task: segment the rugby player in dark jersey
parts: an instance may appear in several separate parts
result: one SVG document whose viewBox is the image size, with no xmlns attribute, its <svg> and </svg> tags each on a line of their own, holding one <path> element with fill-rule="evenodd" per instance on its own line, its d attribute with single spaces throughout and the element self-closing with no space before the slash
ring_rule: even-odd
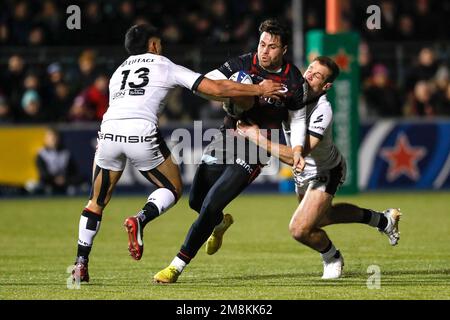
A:
<svg viewBox="0 0 450 320">
<path fill-rule="evenodd" d="M 214 79 L 227 79 L 236 72 L 243 71 L 251 76 L 254 83 L 269 79 L 282 83 L 284 87 L 284 96 L 280 100 L 268 99 L 261 97 L 252 100 L 236 99 L 228 103 L 237 103 L 246 110 L 239 114 L 228 114 L 220 131 L 206 148 L 201 163 L 197 169 L 191 189 L 189 203 L 191 208 L 198 212 L 199 216 L 190 228 L 184 243 L 170 265 L 156 274 L 153 280 L 158 283 L 172 283 L 176 281 L 184 268 L 194 257 L 207 239 L 207 254 L 213 254 L 220 248 L 224 231 L 233 223 L 232 215 L 222 213 L 223 209 L 247 187 L 259 174 L 262 168 L 269 160 L 267 152 L 237 134 L 235 130 L 237 120 L 248 122 L 267 130 L 267 139 L 271 137 L 270 129 L 282 129 L 282 122 L 290 123 L 292 134 L 292 147 L 295 169 L 301 171 L 305 164 L 302 155 L 306 129 L 305 104 L 306 100 L 306 82 L 297 67 L 283 58 L 286 53 L 289 34 L 287 29 L 276 20 L 269 19 L 261 23 L 259 30 L 260 36 L 257 53 L 249 53 L 230 60 L 205 76 Z"/>
</svg>

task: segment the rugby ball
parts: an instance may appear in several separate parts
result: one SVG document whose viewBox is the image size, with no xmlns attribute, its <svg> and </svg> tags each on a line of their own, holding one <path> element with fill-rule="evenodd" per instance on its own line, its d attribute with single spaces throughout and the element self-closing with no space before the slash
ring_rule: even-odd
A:
<svg viewBox="0 0 450 320">
<path fill-rule="evenodd" d="M 229 115 L 234 118 L 237 118 L 246 110 L 241 107 L 235 103 L 231 102 L 231 99 L 227 100 L 229 101 L 223 103 L 223 108 L 227 113 Z M 229 80 L 245 84 L 253 84 L 253 82 L 250 76 L 250 75 L 243 71 L 239 71 L 234 73 L 234 74 L 230 76 Z"/>
</svg>

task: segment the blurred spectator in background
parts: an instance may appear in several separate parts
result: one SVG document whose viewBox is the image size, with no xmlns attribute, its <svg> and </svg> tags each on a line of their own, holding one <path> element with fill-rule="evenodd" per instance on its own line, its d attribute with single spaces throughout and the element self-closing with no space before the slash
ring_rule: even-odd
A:
<svg viewBox="0 0 450 320">
<path fill-rule="evenodd" d="M 398 40 L 403 41 L 411 41 L 415 40 L 415 34 L 413 17 L 408 14 L 404 14 L 400 16 L 398 26 L 398 30 L 395 34 L 397 35 Z"/>
<path fill-rule="evenodd" d="M 56 84 L 64 80 L 64 73 L 63 73 L 61 65 L 58 63 L 57 62 L 50 64 L 47 68 L 47 73 L 51 84 Z"/>
<path fill-rule="evenodd" d="M 397 11 L 397 7 L 395 2 L 391 0 L 382 0 L 380 4 L 381 14 L 382 18 L 381 19 L 381 35 L 383 40 L 391 40 L 395 39 L 396 35 Z"/>
<path fill-rule="evenodd" d="M 182 37 L 182 33 L 178 26 L 177 25 L 172 19 L 169 18 L 165 20 L 168 22 L 165 25 L 162 30 L 162 36 L 165 43 L 179 43 Z"/>
<path fill-rule="evenodd" d="M 0 45 L 2 45 L 7 44 L 7 43 L 9 39 L 9 29 L 7 24 L 7 20 L 4 16 L 0 16 Z M 0 10 L 2 9 L 0 6 Z"/>
<path fill-rule="evenodd" d="M 19 122 L 26 123 L 44 123 L 47 119 L 46 115 L 43 109 L 41 104 L 41 100 L 37 91 L 32 89 L 25 91 L 22 98 L 22 113 L 19 117 Z"/>
<path fill-rule="evenodd" d="M 228 11 L 227 6 L 224 0 L 214 0 L 209 3 L 209 15 L 211 18 L 211 25 L 212 29 L 210 42 L 215 43 L 227 43 L 231 40 L 230 23 L 230 19 L 228 15 Z"/>
<path fill-rule="evenodd" d="M 44 147 L 40 149 L 36 158 L 36 163 L 39 174 L 39 184 L 37 190 L 32 191 L 44 192 L 46 194 L 73 194 L 77 191 L 75 188 L 81 184 L 82 180 L 78 173 L 76 165 L 69 150 L 65 149 L 61 141 L 60 135 L 57 130 L 51 128 L 46 131 L 44 141 Z"/>
<path fill-rule="evenodd" d="M 120 3 L 117 14 L 111 16 L 109 24 L 110 24 L 112 28 L 109 35 L 111 43 L 121 43 L 123 40 L 123 35 L 130 26 L 133 25 L 133 21 L 135 17 L 135 5 L 133 1 L 129 0 L 125 0 Z"/>
<path fill-rule="evenodd" d="M 433 97 L 433 101 L 435 101 L 436 105 L 436 113 L 439 115 L 450 116 L 450 90 L 449 71 L 447 66 L 443 65 L 439 67 L 439 68 L 436 74 L 435 82 L 436 88 L 436 92 Z"/>
<path fill-rule="evenodd" d="M 360 74 L 361 84 L 363 85 L 368 81 L 369 81 L 371 77 L 374 64 L 373 63 L 372 58 L 368 44 L 364 41 L 361 41 L 359 45 L 358 57 L 358 61 L 360 68 Z"/>
<path fill-rule="evenodd" d="M 46 36 L 45 32 L 41 26 L 34 26 L 31 30 L 28 37 L 28 44 L 32 46 L 40 46 L 45 45 L 47 44 L 46 40 Z"/>
<path fill-rule="evenodd" d="M 69 86 L 64 82 L 61 81 L 55 84 L 53 88 L 54 90 L 50 100 L 48 104 L 49 114 L 48 121 L 53 122 L 63 122 L 68 121 L 68 117 L 70 109 L 72 105 L 73 99 Z"/>
<path fill-rule="evenodd" d="M 107 44 L 109 39 L 108 35 L 110 31 L 103 16 L 103 12 L 100 3 L 94 0 L 90 0 L 92 1 L 88 1 L 86 5 L 81 12 L 82 12 L 83 26 L 81 30 L 83 37 L 82 41 L 85 43 Z"/>
<path fill-rule="evenodd" d="M 429 40 L 431 34 L 435 34 L 435 37 L 439 32 L 441 30 L 437 30 L 439 25 L 438 23 L 437 16 L 433 14 L 430 9 L 430 0 L 415 0 L 414 12 L 415 30 L 415 40 Z M 440 12 L 437 14 L 439 15 L 442 13 Z M 448 35 L 448 29 L 447 32 Z"/>
<path fill-rule="evenodd" d="M 21 45 L 26 45 L 28 42 L 28 35 L 32 24 L 32 20 L 29 16 L 30 12 L 29 11 L 29 6 L 27 1 L 18 1 L 14 6 L 11 19 L 9 24 L 10 30 L 10 35 L 9 39 L 12 44 Z"/>
<path fill-rule="evenodd" d="M 428 81 L 421 80 L 416 83 L 413 92 L 411 93 L 405 106 L 405 115 L 410 116 L 432 116 L 436 114 L 436 109 L 435 105 L 432 100 L 433 89 L 431 85 Z"/>
<path fill-rule="evenodd" d="M 42 7 L 36 19 L 37 22 L 42 26 L 43 30 L 46 30 L 46 38 L 48 44 L 58 44 L 61 40 L 63 19 L 62 21 L 62 12 L 57 7 L 53 0 L 47 0 L 42 3 Z"/>
<path fill-rule="evenodd" d="M 402 115 L 402 105 L 399 99 L 399 92 L 389 78 L 388 69 L 383 64 L 377 64 L 373 67 L 372 76 L 367 83 L 364 92 L 369 116 L 394 117 Z"/>
<path fill-rule="evenodd" d="M 3 95 L 0 94 L 0 124 L 2 124 L 9 123 L 13 121 L 11 108 L 10 107 L 6 99 Z"/>
<path fill-rule="evenodd" d="M 80 54 L 77 67 L 69 72 L 68 76 L 69 80 L 73 87 L 72 90 L 75 92 L 79 92 L 85 88 L 91 85 L 95 80 L 98 74 L 96 66 L 96 55 L 92 49 L 86 49 Z"/>
<path fill-rule="evenodd" d="M 75 99 L 74 103 L 71 108 L 69 114 L 69 119 L 72 121 L 101 121 L 102 118 L 108 107 L 108 86 L 109 80 L 107 76 L 102 74 L 97 77 L 92 85 L 87 88 L 79 95 Z"/>
<path fill-rule="evenodd" d="M 22 57 L 18 55 L 12 55 L 8 60 L 8 66 L 4 73 L 0 74 L 2 81 L 1 85 L 4 92 L 7 97 L 14 114 L 13 113 L 13 117 L 16 118 L 20 109 L 23 90 L 23 83 L 25 76 L 26 72 L 25 63 Z"/>
<path fill-rule="evenodd" d="M 408 91 L 414 88 L 417 82 L 423 80 L 428 80 L 432 79 L 435 75 L 438 68 L 438 64 L 435 52 L 432 48 L 426 47 L 420 50 L 417 61 L 416 65 L 412 67 L 408 74 L 406 84 L 406 88 Z"/>
<path fill-rule="evenodd" d="M 88 104 L 89 108 L 94 111 L 94 121 L 102 121 L 103 115 L 106 111 L 108 107 L 109 100 L 108 91 L 109 78 L 104 74 L 100 74 L 95 80 L 93 84 L 87 88 L 84 94 L 86 99 L 86 103 Z"/>
<path fill-rule="evenodd" d="M 70 108 L 68 115 L 68 120 L 72 122 L 83 122 L 92 121 L 93 119 L 93 113 L 88 107 L 85 98 L 82 94 L 78 94 L 75 98 L 71 107 Z"/>
</svg>

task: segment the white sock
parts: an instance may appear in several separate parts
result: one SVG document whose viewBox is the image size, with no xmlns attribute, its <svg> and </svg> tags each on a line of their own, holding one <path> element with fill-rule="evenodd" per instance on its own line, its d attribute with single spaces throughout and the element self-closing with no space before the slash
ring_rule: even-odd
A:
<svg viewBox="0 0 450 320">
<path fill-rule="evenodd" d="M 187 264 L 182 260 L 176 256 L 175 257 L 171 263 L 170 265 L 173 266 L 181 273 L 186 266 Z"/>
<path fill-rule="evenodd" d="M 321 258 L 322 256 L 323 261 L 328 262 L 333 259 L 334 259 L 335 253 L 336 255 L 337 250 L 334 245 L 335 244 L 332 244 L 330 249 L 326 252 L 325 253 L 321 253 Z"/>
<path fill-rule="evenodd" d="M 161 215 L 165 212 L 172 207 L 176 200 L 174 195 L 169 189 L 165 188 L 159 188 L 154 191 L 154 192 L 150 194 L 147 200 L 147 202 L 151 202 L 156 205 L 159 211 L 159 215 Z"/>
<path fill-rule="evenodd" d="M 79 227 L 79 236 L 78 243 L 79 245 L 91 247 L 94 239 L 99 230 L 101 222 L 102 221 L 90 221 L 90 224 L 94 224 L 92 225 L 94 226 L 89 226 L 88 222 L 89 218 L 86 217 L 82 215 L 80 218 Z M 90 228 L 91 229 L 88 229 L 88 225 Z M 91 230 L 94 229 L 95 227 L 95 230 Z"/>
</svg>

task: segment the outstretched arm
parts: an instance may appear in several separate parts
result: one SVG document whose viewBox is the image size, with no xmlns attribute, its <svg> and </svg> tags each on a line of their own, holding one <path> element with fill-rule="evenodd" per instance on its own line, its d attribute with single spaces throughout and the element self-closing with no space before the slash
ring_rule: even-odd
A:
<svg viewBox="0 0 450 320">
<path fill-rule="evenodd" d="M 300 172 L 304 170 L 305 165 L 305 161 L 302 155 L 304 151 L 306 139 L 306 107 L 301 108 L 301 109 L 293 111 L 289 110 L 290 117 L 291 119 L 290 123 L 291 131 L 291 140 L 293 155 L 293 169 Z"/>
<path fill-rule="evenodd" d="M 261 132 L 257 125 L 251 125 L 245 124 L 241 121 L 238 121 L 237 126 L 237 130 L 239 134 L 245 137 L 259 146 L 266 150 L 272 155 L 278 158 L 283 162 L 287 164 L 292 166 L 294 162 L 294 156 L 293 149 L 287 145 L 276 143 L 267 139 Z M 302 156 L 305 157 L 317 146 L 320 141 L 320 139 L 311 135 L 307 135 L 304 150 L 303 148 Z"/>
<path fill-rule="evenodd" d="M 213 80 L 206 78 L 202 78 L 196 90 L 201 93 L 217 97 L 235 97 L 258 96 L 264 96 L 279 99 L 280 93 L 282 87 L 281 83 L 274 82 L 270 80 L 265 80 L 258 84 L 243 84 L 228 80 Z"/>
</svg>

